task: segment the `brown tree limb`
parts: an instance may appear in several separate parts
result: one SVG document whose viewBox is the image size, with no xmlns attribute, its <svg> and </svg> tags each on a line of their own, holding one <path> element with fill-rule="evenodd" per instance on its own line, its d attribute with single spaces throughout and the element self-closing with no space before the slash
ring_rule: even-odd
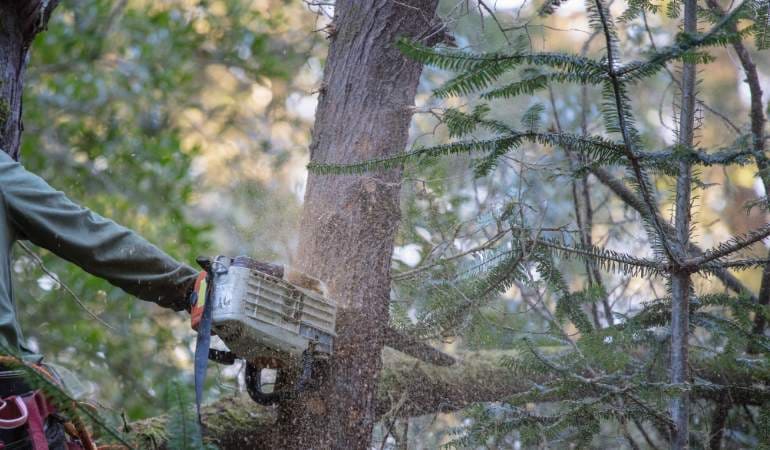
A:
<svg viewBox="0 0 770 450">
<path fill-rule="evenodd" d="M 430 345 L 416 338 L 387 327 L 384 331 L 384 345 L 430 364 L 438 366 L 451 366 L 457 361 L 451 356 L 436 349 Z"/>
<path fill-rule="evenodd" d="M 246 394 L 224 397 L 202 408 L 202 420 L 205 425 L 203 430 L 205 439 L 216 442 L 221 450 L 236 449 L 265 449 L 270 448 L 271 437 L 274 432 L 277 415 L 275 409 L 256 404 Z M 137 449 L 148 450 L 172 450 L 167 447 L 167 435 L 166 430 L 168 419 L 167 414 L 135 422 L 130 425 L 129 435 L 132 443 Z"/>
<path fill-rule="evenodd" d="M 750 125 L 752 136 L 752 152 L 759 170 L 759 175 L 764 187 L 766 196 L 770 191 L 770 162 L 765 154 L 766 143 L 765 134 L 765 128 L 766 118 L 763 105 L 763 95 L 758 70 L 748 50 L 741 40 L 737 40 L 732 45 L 744 70 L 746 77 L 745 81 L 749 87 L 750 97 Z M 770 305 L 770 263 L 764 267 L 757 301 L 760 305 Z M 766 325 L 765 315 L 758 314 L 755 318 L 753 332 L 757 334 L 763 333 Z M 706 2 L 711 11 L 723 17 L 725 12 L 716 0 L 707 0 Z M 737 29 L 735 23 L 729 23 L 726 28 L 730 32 L 735 33 Z"/>
<path fill-rule="evenodd" d="M 722 441 L 724 434 L 724 430 L 731 406 L 730 398 L 726 395 L 722 395 L 722 400 L 716 403 L 715 409 L 712 414 L 712 418 L 709 436 L 709 450 L 720 450 L 722 447 Z"/>
<path fill-rule="evenodd" d="M 514 375 L 501 364 L 501 358 L 515 354 L 507 351 L 487 351 L 463 353 L 457 356 L 458 363 L 449 367 L 441 367 L 424 363 L 395 351 L 386 349 L 382 356 L 383 365 L 379 393 L 376 400 L 375 415 L 377 421 L 390 412 L 393 418 L 411 417 L 443 411 L 447 412 L 456 411 L 476 402 L 498 400 L 512 394 L 529 389 L 534 381 L 547 381 L 547 376 L 540 380 L 525 379 Z M 216 442 L 221 450 L 272 448 L 276 433 L 281 432 L 274 426 L 277 419 L 277 408 L 261 406 L 253 402 L 246 394 L 232 397 L 225 397 L 203 407 L 204 438 Z M 165 449 L 167 416 L 159 416 L 131 423 L 131 440 L 141 449 Z M 401 401 L 396 411 L 395 404 Z"/>
<path fill-rule="evenodd" d="M 759 170 L 759 174 L 764 186 L 766 196 L 770 191 L 770 163 L 765 153 L 766 144 L 765 129 L 766 118 L 763 105 L 763 94 L 757 68 L 748 50 L 740 40 L 733 43 L 733 47 L 740 61 L 746 76 L 745 80 L 749 87 L 751 103 L 750 112 L 750 118 L 753 146 L 752 150 Z M 758 303 L 762 305 L 770 305 L 770 265 L 766 265 L 763 271 L 759 293 Z M 765 324 L 765 316 L 760 314 L 755 317 L 754 333 L 760 334 L 764 332 Z M 707 0 L 708 6 L 713 10 L 723 15 L 724 13 L 718 3 L 714 0 Z M 736 27 L 733 23 L 728 26 L 728 31 L 734 32 Z"/>
</svg>

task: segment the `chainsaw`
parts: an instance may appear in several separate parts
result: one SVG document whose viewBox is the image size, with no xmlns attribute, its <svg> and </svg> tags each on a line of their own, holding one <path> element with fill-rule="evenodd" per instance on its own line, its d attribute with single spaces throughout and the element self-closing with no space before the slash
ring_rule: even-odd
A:
<svg viewBox="0 0 770 450">
<path fill-rule="evenodd" d="M 336 304 L 317 290 L 313 290 L 292 283 L 292 278 L 285 279 L 283 267 L 260 262 L 244 256 L 235 257 L 217 256 L 213 258 L 198 258 L 198 262 L 204 270 L 196 280 L 191 300 L 191 325 L 198 333 L 195 355 L 195 378 L 196 402 L 199 411 L 208 359 L 228 366 L 239 359 L 245 361 L 245 383 L 249 396 L 258 404 L 271 405 L 295 397 L 300 392 L 317 388 L 318 379 L 326 368 L 333 351 L 335 336 Z M 265 392 L 261 372 L 267 368 L 276 370 L 276 378 L 272 392 Z M 212 334 L 219 336 L 229 349 L 224 351 L 210 348 Z M 311 280 L 322 285 L 319 281 L 303 274 L 301 280 Z"/>
</svg>

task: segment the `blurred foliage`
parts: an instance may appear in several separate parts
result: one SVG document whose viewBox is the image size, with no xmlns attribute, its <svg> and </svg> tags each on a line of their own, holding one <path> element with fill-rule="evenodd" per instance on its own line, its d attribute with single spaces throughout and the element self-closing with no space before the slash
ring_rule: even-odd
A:
<svg viewBox="0 0 770 450">
<path fill-rule="evenodd" d="M 213 240 L 214 221 L 200 205 L 198 199 L 214 190 L 205 170 L 195 166 L 195 161 L 216 152 L 218 137 L 257 123 L 237 123 L 240 105 L 237 96 L 259 84 L 284 83 L 297 72 L 313 45 L 289 45 L 286 26 L 297 22 L 286 18 L 284 11 L 305 12 L 294 2 L 195 1 L 179 0 L 148 2 L 139 0 L 107 1 L 64 1 L 57 9 L 47 30 L 34 44 L 26 83 L 22 163 L 76 201 L 135 230 L 179 260 L 193 264 L 197 255 L 234 250 Z M 175 314 L 134 298 L 45 251 L 39 250 L 46 266 L 90 308 L 116 330 L 109 330 L 90 318 L 64 290 L 43 273 L 31 257 L 17 250 L 15 273 L 17 303 L 26 337 L 48 360 L 69 369 L 80 382 L 84 395 L 100 402 L 115 420 L 123 411 L 129 420 L 157 414 L 166 408 L 159 389 L 168 379 L 189 379 L 190 347 L 193 335 L 186 314 Z M 221 88 L 211 71 L 223 72 L 238 80 L 223 97 L 237 99 L 224 106 L 207 103 L 206 95 Z M 210 140 L 192 138 L 194 124 L 185 119 L 192 114 L 217 129 Z M 256 137 L 266 132 L 254 129 L 243 150 L 255 159 L 262 153 Z M 253 181 L 245 187 L 267 197 L 262 181 Z M 219 211 L 218 220 L 231 218 Z M 272 101 L 285 98 L 277 94 Z"/>
</svg>

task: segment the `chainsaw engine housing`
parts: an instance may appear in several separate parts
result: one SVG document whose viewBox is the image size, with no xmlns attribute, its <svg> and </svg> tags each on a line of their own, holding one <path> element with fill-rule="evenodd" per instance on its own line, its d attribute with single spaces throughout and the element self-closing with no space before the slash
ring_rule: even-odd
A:
<svg viewBox="0 0 770 450">
<path fill-rule="evenodd" d="M 258 270 L 256 261 L 244 256 L 234 258 L 219 256 L 212 262 L 211 273 L 212 329 L 235 355 L 248 361 L 263 358 L 272 358 L 284 363 L 298 362 L 306 350 L 312 352 L 316 358 L 332 355 L 335 334 L 336 304 L 315 292 L 295 286 L 284 280 Z"/>
</svg>

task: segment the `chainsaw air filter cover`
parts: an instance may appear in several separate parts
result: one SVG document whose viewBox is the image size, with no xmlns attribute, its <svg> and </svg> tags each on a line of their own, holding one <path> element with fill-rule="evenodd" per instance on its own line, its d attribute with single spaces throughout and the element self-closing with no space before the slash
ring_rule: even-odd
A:
<svg viewBox="0 0 770 450">
<path fill-rule="evenodd" d="M 335 336 L 336 304 L 315 292 L 292 285 L 286 281 L 255 269 L 259 264 L 247 257 L 234 258 L 218 256 L 212 265 L 212 329 L 238 357 L 248 360 L 260 358 L 270 358 L 298 360 L 307 348 L 320 357 L 331 355 Z"/>
</svg>

